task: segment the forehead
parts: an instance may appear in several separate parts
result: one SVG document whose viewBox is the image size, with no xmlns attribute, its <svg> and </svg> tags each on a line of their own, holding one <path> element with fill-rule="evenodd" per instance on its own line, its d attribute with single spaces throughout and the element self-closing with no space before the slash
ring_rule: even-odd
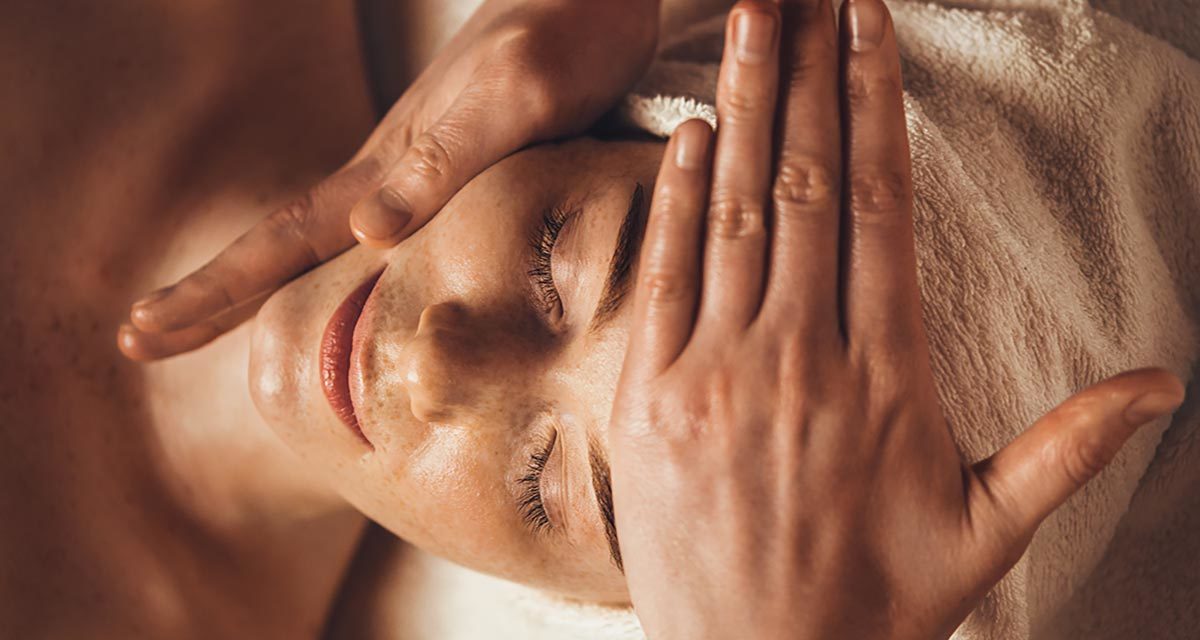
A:
<svg viewBox="0 0 1200 640">
<path fill-rule="evenodd" d="M 624 305 L 605 327 L 584 337 L 572 352 L 572 357 L 564 358 L 557 366 L 554 375 L 558 387 L 561 391 L 559 397 L 564 409 L 585 419 L 585 425 L 593 442 L 607 453 L 607 427 L 618 380 L 625 355 L 631 311 L 631 305 Z"/>
<path fill-rule="evenodd" d="M 476 182 L 486 182 L 486 188 L 494 193 L 525 193 L 534 190 L 541 190 L 564 201 L 582 200 L 594 192 L 610 186 L 614 181 L 651 183 L 656 175 L 665 145 L 662 141 L 632 140 L 606 140 L 590 137 L 578 137 L 557 143 L 543 144 L 520 151 L 484 172 L 463 191 L 472 189 Z"/>
</svg>

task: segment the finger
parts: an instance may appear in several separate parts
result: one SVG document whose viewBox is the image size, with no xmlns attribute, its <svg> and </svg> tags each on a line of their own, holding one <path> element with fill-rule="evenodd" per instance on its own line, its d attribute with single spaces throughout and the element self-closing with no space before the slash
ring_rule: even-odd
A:
<svg viewBox="0 0 1200 640">
<path fill-rule="evenodd" d="M 1002 543 L 1021 543 L 1020 551 L 1043 520 L 1108 465 L 1127 440 L 1140 426 L 1174 411 L 1184 399 L 1184 387 L 1175 376 L 1162 369 L 1146 369 L 1125 373 L 1095 385 L 1073 396 L 1038 421 L 1027 431 L 992 457 L 975 465 L 976 485 L 970 508 L 981 515 L 980 527 L 1005 538 Z"/>
<path fill-rule="evenodd" d="M 798 323 L 805 334 L 823 333 L 827 335 L 837 331 L 840 210 L 841 134 L 837 32 L 831 0 L 793 1 L 782 2 L 781 77 L 785 82 L 778 129 L 783 131 L 773 188 L 773 216 L 770 269 L 764 308 L 771 308 L 788 323 Z"/>
<path fill-rule="evenodd" d="M 130 324 L 124 324 L 119 328 L 117 340 L 119 348 L 126 357 L 136 361 L 150 361 L 162 359 L 197 349 L 209 343 L 253 316 L 268 296 L 262 295 L 249 302 L 179 330 L 167 332 L 145 332 Z"/>
<path fill-rule="evenodd" d="M 656 184 L 639 261 L 633 327 L 624 371 L 646 380 L 667 368 L 679 355 L 691 335 L 699 293 L 703 220 L 708 199 L 709 160 L 712 130 L 705 121 L 691 120 L 677 127 L 666 150 Z"/>
<path fill-rule="evenodd" d="M 748 325 L 757 313 L 762 299 L 766 241 L 764 216 L 770 181 L 772 135 L 778 80 L 778 7 L 774 2 L 742 0 L 731 13 L 717 91 L 718 128 L 714 159 L 712 190 L 707 220 L 707 233 L 701 307 L 701 321 L 721 333 Z"/>
<path fill-rule="evenodd" d="M 843 263 L 845 316 L 843 320 L 849 341 L 870 352 L 883 345 L 889 349 L 913 347 L 922 333 L 912 218 L 912 182 L 898 49 L 890 15 L 881 0 L 848 0 L 843 6 L 843 23 L 845 32 L 844 88 L 848 131 L 846 167 L 848 190 L 847 250 Z"/>
<path fill-rule="evenodd" d="M 355 243 L 345 224 L 346 213 L 358 197 L 378 177 L 378 164 L 371 158 L 345 168 L 324 181 L 304 196 L 275 211 L 248 231 L 208 263 L 172 286 L 162 289 L 135 303 L 130 314 L 133 325 L 143 332 L 173 332 L 189 327 L 242 304 L 259 295 L 274 290 L 294 277 L 335 256 Z"/>
<path fill-rule="evenodd" d="M 382 248 L 393 246 L 428 221 L 471 179 L 509 154 L 532 141 L 537 119 L 519 105 L 499 100 L 486 85 L 477 85 L 461 95 L 440 120 L 417 137 L 384 179 L 381 187 L 357 203 L 350 215 L 351 231 L 360 243 Z"/>
</svg>

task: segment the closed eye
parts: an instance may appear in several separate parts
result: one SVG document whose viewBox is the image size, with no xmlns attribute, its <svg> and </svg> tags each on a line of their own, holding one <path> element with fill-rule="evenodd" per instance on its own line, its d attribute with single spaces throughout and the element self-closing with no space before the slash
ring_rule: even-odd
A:
<svg viewBox="0 0 1200 640">
<path fill-rule="evenodd" d="M 545 211 L 539 224 L 532 235 L 529 244 L 531 255 L 530 266 L 527 273 L 531 280 L 534 290 L 534 297 L 541 311 L 552 325 L 557 325 L 564 313 L 561 297 L 554 282 L 552 268 L 552 257 L 554 248 L 564 226 L 579 211 L 553 206 Z"/>
<path fill-rule="evenodd" d="M 544 504 L 541 487 L 542 479 L 546 465 L 553 451 L 557 438 L 557 430 L 547 438 L 545 445 L 534 452 L 528 461 L 525 475 L 520 478 L 521 491 L 519 503 L 523 521 L 535 534 L 549 529 L 552 525 Z"/>
</svg>

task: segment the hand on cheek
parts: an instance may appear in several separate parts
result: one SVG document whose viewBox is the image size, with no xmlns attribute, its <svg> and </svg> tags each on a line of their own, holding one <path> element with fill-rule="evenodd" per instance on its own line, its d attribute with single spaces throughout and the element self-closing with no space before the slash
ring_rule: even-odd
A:
<svg viewBox="0 0 1200 640">
<path fill-rule="evenodd" d="M 718 92 L 718 134 L 697 122 L 679 127 L 663 161 L 644 242 L 630 343 L 610 429 L 617 524 L 631 597 L 650 638 L 946 638 L 1018 559 L 1042 520 L 1104 467 L 1138 426 L 1172 411 L 1183 401 L 1181 383 L 1162 369 L 1127 372 L 1075 395 L 990 459 L 970 466 L 960 458 L 938 402 L 921 314 L 912 222 L 912 182 L 897 44 L 891 20 L 881 0 L 847 0 L 837 29 L 830 0 L 780 2 L 741 1 L 732 13 Z"/>
<path fill-rule="evenodd" d="M 117 343 L 125 355 L 136 360 L 154 360 L 199 348 L 252 316 L 266 297 L 292 279 L 333 258 L 358 242 L 379 248 L 392 248 L 431 220 L 455 194 L 480 173 L 512 153 L 532 144 L 582 132 L 625 94 L 651 60 L 657 37 L 657 0 L 615 0 L 568 2 L 527 2 L 523 0 L 486 0 L 383 118 L 361 149 L 346 165 L 290 203 L 271 213 L 208 263 L 175 284 L 147 296 L 132 306 L 129 323 L 121 327 Z"/>
</svg>

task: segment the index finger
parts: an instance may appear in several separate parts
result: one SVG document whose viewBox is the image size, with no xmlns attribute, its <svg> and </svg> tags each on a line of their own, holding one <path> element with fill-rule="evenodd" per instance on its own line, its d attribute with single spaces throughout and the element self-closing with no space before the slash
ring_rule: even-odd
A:
<svg viewBox="0 0 1200 640">
<path fill-rule="evenodd" d="M 337 255 L 355 243 L 346 221 L 348 211 L 362 194 L 379 176 L 378 162 L 365 160 L 345 168 L 319 184 L 302 197 L 275 211 L 254 226 L 208 263 L 174 285 L 155 292 L 134 304 L 129 318 L 139 331 L 156 333 L 177 331 L 198 324 L 280 286 L 311 268 Z"/>
<path fill-rule="evenodd" d="M 682 352 L 692 334 L 700 291 L 702 233 L 709 192 L 710 159 L 713 131 L 705 121 L 690 120 L 677 127 L 664 154 L 645 230 L 639 263 L 632 327 L 623 374 L 650 378 L 666 369 Z"/>
</svg>

